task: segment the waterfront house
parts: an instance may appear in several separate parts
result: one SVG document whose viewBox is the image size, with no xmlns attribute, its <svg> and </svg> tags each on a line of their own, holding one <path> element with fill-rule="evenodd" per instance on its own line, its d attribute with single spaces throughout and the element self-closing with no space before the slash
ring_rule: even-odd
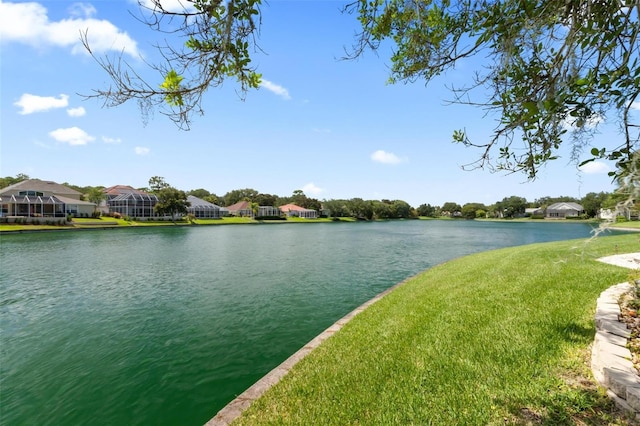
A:
<svg viewBox="0 0 640 426">
<path fill-rule="evenodd" d="M 190 205 L 187 212 L 197 218 L 220 218 L 224 216 L 228 215 L 228 210 L 215 204 L 211 203 L 194 196 L 190 195 L 186 197 Z"/>
<path fill-rule="evenodd" d="M 244 217 L 253 217 L 253 211 L 251 207 L 251 202 L 247 201 L 241 201 L 226 207 L 228 210 L 230 215 Z"/>
<path fill-rule="evenodd" d="M 260 217 L 280 217 L 281 213 L 280 209 L 276 207 L 270 206 L 259 206 L 257 216 Z"/>
<path fill-rule="evenodd" d="M 574 202 L 560 202 L 552 204 L 546 208 L 545 213 L 545 218 L 550 219 L 575 218 L 579 217 L 584 211 L 583 207 L 579 204 Z"/>
<path fill-rule="evenodd" d="M 544 216 L 544 209 L 543 209 L 539 207 L 536 207 L 532 208 L 525 208 L 525 211 L 524 216 L 527 217 L 540 217 Z"/>
<path fill-rule="evenodd" d="M 9 221 L 15 221 L 17 217 L 30 223 L 65 222 L 67 215 L 82 216 L 90 216 L 96 208 L 96 204 L 81 200 L 81 193 L 64 185 L 51 181 L 46 181 L 38 179 L 28 179 L 4 188 L 0 191 L 0 216 L 7 217 Z"/>
<path fill-rule="evenodd" d="M 154 194 L 150 194 L 144 191 L 138 190 L 130 186 L 122 185 L 117 185 L 105 189 L 106 199 L 106 205 L 109 212 L 140 219 L 152 218 L 157 216 L 154 210 L 154 208 L 158 201 L 158 197 Z"/>
<path fill-rule="evenodd" d="M 290 203 L 282 206 L 280 206 L 280 210 L 289 217 L 297 217 L 311 219 L 317 219 L 317 210 L 308 209 L 298 206 L 294 204 Z"/>
</svg>

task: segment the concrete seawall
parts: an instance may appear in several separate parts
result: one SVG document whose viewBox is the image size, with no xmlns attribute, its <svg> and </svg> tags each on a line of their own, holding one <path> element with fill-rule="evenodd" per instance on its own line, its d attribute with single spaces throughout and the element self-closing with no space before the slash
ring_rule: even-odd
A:
<svg viewBox="0 0 640 426">
<path fill-rule="evenodd" d="M 414 277 L 410 277 L 391 287 L 358 307 L 340 319 L 313 339 L 275 368 L 272 370 L 219 411 L 214 417 L 205 424 L 205 426 L 226 426 L 230 424 L 258 398 L 270 388 L 280 381 L 295 365 L 323 342 L 337 332 L 354 317 L 381 299 L 396 288 L 402 285 Z"/>
</svg>

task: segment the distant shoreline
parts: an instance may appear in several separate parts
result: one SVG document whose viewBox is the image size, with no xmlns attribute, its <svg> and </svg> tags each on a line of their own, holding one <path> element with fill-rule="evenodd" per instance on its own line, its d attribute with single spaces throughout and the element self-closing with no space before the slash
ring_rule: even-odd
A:
<svg viewBox="0 0 640 426">
<path fill-rule="evenodd" d="M 305 223 L 309 224 L 320 223 L 378 222 L 387 221 L 424 220 L 469 221 L 465 219 L 420 217 L 407 219 L 359 220 L 352 218 L 339 218 L 335 220 L 331 218 L 309 219 L 261 220 L 256 220 L 248 218 L 238 218 L 234 217 L 228 219 L 198 220 L 194 223 L 174 222 L 168 221 L 128 222 L 121 219 L 117 220 L 110 218 L 103 224 L 99 223 L 100 219 L 84 220 L 75 219 L 70 225 L 39 225 L 17 224 L 0 224 L 0 234 L 10 234 L 44 232 L 51 232 L 126 229 L 135 228 L 173 227 L 188 227 L 234 225 L 250 225 L 296 223 Z M 557 220 L 520 218 L 518 219 L 473 219 L 479 222 L 526 223 L 590 223 L 599 226 L 602 222 L 595 220 Z M 612 224 L 608 227 L 615 230 L 631 232 L 640 232 L 640 222 L 630 222 L 638 226 L 628 226 L 629 223 Z"/>
</svg>

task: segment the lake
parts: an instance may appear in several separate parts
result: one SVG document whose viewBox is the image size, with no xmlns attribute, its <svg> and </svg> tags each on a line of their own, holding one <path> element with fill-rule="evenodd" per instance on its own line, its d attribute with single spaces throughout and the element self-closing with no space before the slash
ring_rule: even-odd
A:
<svg viewBox="0 0 640 426">
<path fill-rule="evenodd" d="M 1 424 L 77 425 L 84 424 L 202 425 L 232 399 L 345 314 L 391 286 L 434 265 L 467 254 L 502 247 L 591 236 L 591 225 L 579 223 L 539 223 L 414 220 L 410 221 L 143 228 L 1 235 L 0 242 Z"/>
</svg>

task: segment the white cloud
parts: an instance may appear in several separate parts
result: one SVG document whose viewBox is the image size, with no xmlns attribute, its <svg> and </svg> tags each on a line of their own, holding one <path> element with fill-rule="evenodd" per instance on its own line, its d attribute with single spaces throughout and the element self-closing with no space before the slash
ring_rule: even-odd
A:
<svg viewBox="0 0 640 426">
<path fill-rule="evenodd" d="M 321 188 L 316 186 L 313 182 L 307 184 L 302 187 L 302 191 L 306 194 L 310 194 L 316 196 L 320 194 L 325 190 Z"/>
<path fill-rule="evenodd" d="M 631 103 L 630 108 L 636 110 L 640 110 L 640 101 L 635 101 Z"/>
<path fill-rule="evenodd" d="M 145 155 L 149 154 L 150 150 L 149 148 L 143 147 L 135 147 L 135 153 L 138 155 Z"/>
<path fill-rule="evenodd" d="M 22 108 L 19 114 L 25 115 L 37 112 L 45 111 L 56 108 L 63 108 L 68 106 L 68 95 L 62 94 L 57 97 L 45 97 L 24 93 L 14 105 Z"/>
<path fill-rule="evenodd" d="M 283 98 L 283 99 L 290 100 L 291 98 L 287 89 L 279 85 L 264 79 L 261 79 L 260 86 Z"/>
<path fill-rule="evenodd" d="M 72 53 L 88 53 L 80 41 L 80 34 L 86 32 L 89 43 L 94 52 L 101 53 L 111 50 L 128 54 L 134 57 L 139 57 L 137 44 L 127 33 L 119 29 L 109 21 L 95 19 L 96 10 L 93 6 L 86 4 L 74 4 L 70 11 L 70 18 L 53 22 L 48 19 L 46 7 L 34 2 L 18 3 L 0 2 L 0 39 L 3 43 L 12 42 L 17 42 L 40 48 L 49 46 L 64 47 L 71 47 Z"/>
<path fill-rule="evenodd" d="M 189 1 L 181 0 L 160 0 L 162 7 L 165 11 L 176 12 L 191 11 L 195 10 L 194 6 Z M 146 8 L 153 10 L 157 8 L 156 4 L 151 0 L 141 0 L 141 5 Z"/>
<path fill-rule="evenodd" d="M 599 114 L 593 114 L 590 118 L 586 120 L 582 126 L 583 127 L 590 129 L 595 127 L 599 124 L 604 122 L 604 117 Z M 570 130 L 576 130 L 580 127 L 577 125 L 578 119 L 575 117 L 568 116 L 563 120 L 562 125 L 565 129 Z"/>
<path fill-rule="evenodd" d="M 583 165 L 579 168 L 583 173 L 588 174 L 604 174 L 610 172 L 610 167 L 606 164 L 602 162 L 597 161 L 593 161 Z"/>
<path fill-rule="evenodd" d="M 117 144 L 121 143 L 121 139 L 119 138 L 113 138 L 105 136 L 102 136 L 102 141 L 107 144 Z"/>
<path fill-rule="evenodd" d="M 379 162 L 379 163 L 396 165 L 397 164 L 408 161 L 407 158 L 403 159 L 399 157 L 393 153 L 386 152 L 383 150 L 378 150 L 371 154 L 371 159 L 375 162 Z"/>
<path fill-rule="evenodd" d="M 67 114 L 71 117 L 81 117 L 85 115 L 86 115 L 86 111 L 84 107 L 79 107 L 75 108 L 71 108 L 67 109 Z"/>
<path fill-rule="evenodd" d="M 70 128 L 61 128 L 50 132 L 49 135 L 54 139 L 59 142 L 67 143 L 70 145 L 85 145 L 90 142 L 96 139 L 85 132 L 85 131 L 77 127 L 72 127 Z"/>
</svg>

